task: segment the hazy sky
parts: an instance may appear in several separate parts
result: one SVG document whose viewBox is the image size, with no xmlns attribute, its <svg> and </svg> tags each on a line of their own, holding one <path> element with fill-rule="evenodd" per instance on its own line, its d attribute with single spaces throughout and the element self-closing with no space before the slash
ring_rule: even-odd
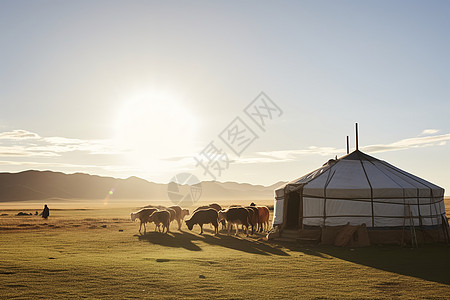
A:
<svg viewBox="0 0 450 300">
<path fill-rule="evenodd" d="M 348 134 L 354 149 L 354 123 L 358 121 L 360 130 L 360 148 L 364 151 L 443 187 L 450 191 L 450 1 L 109 1 L 10 1 L 0 0 L 0 170 L 10 172 L 32 169 L 90 173 L 124 178 L 133 175 L 157 182 L 168 182 L 176 173 L 190 172 L 205 180 L 234 181 L 268 185 L 281 180 L 292 180 L 320 166 L 331 157 L 345 155 L 345 139 Z M 262 91 L 273 101 L 256 107 L 264 123 L 262 129 L 243 111 Z M 237 156 L 225 142 L 240 148 Z"/>
</svg>

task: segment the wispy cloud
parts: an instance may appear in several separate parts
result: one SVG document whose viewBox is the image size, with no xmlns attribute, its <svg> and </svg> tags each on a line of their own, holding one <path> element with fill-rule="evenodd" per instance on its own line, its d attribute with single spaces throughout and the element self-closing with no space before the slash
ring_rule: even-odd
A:
<svg viewBox="0 0 450 300">
<path fill-rule="evenodd" d="M 81 164 L 59 163 L 40 162 L 34 161 L 12 161 L 1 160 L 0 165 L 7 166 L 27 166 L 31 167 L 48 168 L 56 167 L 71 168 L 76 169 L 95 168 L 99 168 L 106 169 L 109 167 L 107 166 L 103 166 L 91 165 Z"/>
<path fill-rule="evenodd" d="M 437 146 L 441 146 L 446 144 L 446 141 L 450 140 L 450 134 L 444 134 L 442 135 L 429 136 L 404 139 L 390 144 L 382 145 L 384 144 L 366 146 L 361 149 L 364 151 L 370 153 L 374 153 L 392 151 L 404 150 L 414 148 L 426 147 Z"/>
<path fill-rule="evenodd" d="M 298 160 L 303 156 L 312 155 L 318 155 L 330 157 L 343 155 L 347 151 L 343 148 L 323 147 L 310 146 L 306 149 L 292 150 L 285 150 L 262 152 L 257 152 L 253 155 L 236 159 L 236 163 L 269 163 L 286 162 Z M 378 144 L 361 147 L 361 151 L 368 153 L 378 153 L 392 151 L 397 151 L 423 147 L 444 146 L 450 139 L 450 134 L 421 136 L 425 134 L 433 134 L 439 132 L 439 130 L 433 129 L 423 130 L 420 136 L 401 140 L 390 144 Z"/>
<path fill-rule="evenodd" d="M 111 139 L 94 139 L 90 140 L 61 137 L 48 137 L 24 130 L 15 130 L 11 131 L 0 132 L 0 166 L 5 171 L 18 171 L 27 169 L 72 171 L 111 175 L 118 177 L 131 176 L 139 176 L 143 178 L 150 176 L 161 176 L 167 172 L 177 173 L 184 170 L 189 171 L 194 163 L 193 157 L 175 157 L 164 160 L 148 155 L 147 159 L 140 157 L 136 157 L 136 161 L 129 158 L 133 151 L 122 146 L 118 146 L 118 141 Z"/>
<path fill-rule="evenodd" d="M 298 159 L 303 156 L 311 155 L 332 156 L 343 154 L 345 150 L 331 147 L 318 147 L 312 146 L 307 149 L 291 150 L 285 150 L 262 152 L 258 152 L 254 155 L 250 157 L 243 157 L 236 159 L 236 163 L 274 163 L 294 161 Z"/>
<path fill-rule="evenodd" d="M 162 158 L 162 160 L 169 161 L 173 161 L 175 162 L 180 161 L 184 161 L 190 159 L 188 160 L 193 160 L 193 156 L 172 156 L 174 157 L 170 157 Z"/>
<path fill-rule="evenodd" d="M 47 157 L 58 156 L 60 155 L 52 151 L 49 151 L 49 149 L 44 149 L 36 151 L 30 148 L 33 148 L 31 147 L 22 146 L 14 145 L 9 145 L 5 146 L 0 146 L 0 157 L 36 157 L 34 156 Z"/>
<path fill-rule="evenodd" d="M 440 131 L 441 130 L 435 129 L 426 129 L 422 131 L 421 135 L 429 135 L 434 134 Z"/>
<path fill-rule="evenodd" d="M 243 157 L 236 159 L 236 163 L 266 163 L 283 162 L 294 161 L 303 156 L 310 155 L 332 156 L 336 155 L 341 154 L 346 150 L 329 147 L 318 147 L 312 146 L 307 149 L 291 150 L 285 150 L 262 152 L 256 152 L 254 156 L 248 157 Z"/>
<path fill-rule="evenodd" d="M 101 140 L 90 140 L 74 139 L 62 137 L 42 137 L 36 133 L 25 130 L 12 130 L 14 131 L 0 132 L 0 157 L 34 157 L 38 156 L 43 157 L 60 156 L 64 153 L 76 151 L 85 152 L 89 154 L 117 154 L 122 152 L 124 150 L 116 148 L 113 142 L 107 139 Z"/>
<path fill-rule="evenodd" d="M 5 140 L 22 140 L 35 139 L 39 139 L 41 138 L 38 134 L 24 130 L 12 130 L 14 131 L 1 132 L 0 135 L 0 139 Z"/>
</svg>

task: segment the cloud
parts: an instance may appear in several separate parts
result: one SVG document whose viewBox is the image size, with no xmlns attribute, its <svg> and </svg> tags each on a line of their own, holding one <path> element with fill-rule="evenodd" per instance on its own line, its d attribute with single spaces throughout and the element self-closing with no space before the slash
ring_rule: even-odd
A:
<svg viewBox="0 0 450 300">
<path fill-rule="evenodd" d="M 292 161 L 296 159 L 286 158 L 285 159 L 266 157 L 244 157 L 234 160 L 238 163 L 245 164 L 262 163 L 266 163 L 283 162 Z"/>
<path fill-rule="evenodd" d="M 112 139 L 79 139 L 63 137 L 48 137 L 24 130 L 14 130 L 6 132 L 0 132 L 0 167 L 5 171 L 20 171 L 26 169 L 70 171 L 93 173 L 119 177 L 128 176 L 139 176 L 143 178 L 148 178 L 152 176 L 164 176 L 168 171 L 174 174 L 185 171 L 189 173 L 195 165 L 193 157 L 183 156 L 168 158 L 164 160 L 148 155 L 147 159 L 136 158 L 137 162 L 129 159 L 133 152 L 125 146 L 117 146 L 118 142 Z"/>
<path fill-rule="evenodd" d="M 24 157 L 34 157 L 38 156 L 43 157 L 60 156 L 64 153 L 78 151 L 90 154 L 118 154 L 123 152 L 125 150 L 117 148 L 111 140 L 90 140 L 74 139 L 62 137 L 42 137 L 35 133 L 25 130 L 12 130 L 14 131 L 2 132 L 0 134 L 0 157 L 15 157 L 19 156 Z"/>
<path fill-rule="evenodd" d="M 318 147 L 312 146 L 307 149 L 293 150 L 281 150 L 277 151 L 257 152 L 252 157 L 245 156 L 235 159 L 235 162 L 240 163 L 246 164 L 259 163 L 274 163 L 294 161 L 298 159 L 299 157 L 309 155 L 334 156 L 342 153 L 346 150 L 329 147 Z"/>
<path fill-rule="evenodd" d="M 434 134 L 440 131 L 441 130 L 435 129 L 426 129 L 422 131 L 421 135 L 429 135 Z"/>
<path fill-rule="evenodd" d="M 50 163 L 46 162 L 26 161 L 8 161 L 2 160 L 4 161 L 0 161 L 0 165 L 7 166 L 28 166 L 41 168 L 46 167 L 46 168 L 53 167 L 73 168 L 77 169 L 84 168 L 98 168 L 107 169 L 107 166 L 87 165 L 76 164 L 64 163 Z"/>
<path fill-rule="evenodd" d="M 263 152 L 257 152 L 253 155 L 236 159 L 237 163 L 249 164 L 254 163 L 274 163 L 294 161 L 299 159 L 303 156 L 312 155 L 318 155 L 330 157 L 343 155 L 347 151 L 343 148 L 323 147 L 310 146 L 306 149 L 292 150 L 283 150 Z M 440 135 L 422 136 L 405 139 L 389 144 L 379 144 L 360 147 L 361 151 L 368 153 L 378 153 L 392 151 L 397 151 L 425 147 L 444 146 L 450 138 L 450 134 L 444 134 Z M 429 130 L 425 130 L 422 132 L 434 133 L 438 132 L 438 130 L 431 129 Z"/>
<path fill-rule="evenodd" d="M 2 132 L 0 134 L 0 139 L 5 140 L 16 140 L 39 139 L 41 138 L 38 134 L 24 130 L 12 130 L 14 131 Z"/>
<path fill-rule="evenodd" d="M 174 157 L 170 157 L 162 158 L 162 160 L 169 161 L 174 161 L 174 162 L 186 160 L 188 159 L 191 160 L 193 159 L 193 156 L 172 156 Z"/>
<path fill-rule="evenodd" d="M 24 130 L 15 130 L 7 132 L 0 132 L 0 157 L 9 157 L 12 161 L 0 160 L 0 165 L 21 166 L 54 167 L 80 169 L 87 169 L 96 168 L 116 172 L 136 172 L 142 169 L 164 170 L 173 169 L 188 169 L 193 167 L 196 163 L 193 156 L 176 156 L 163 159 L 156 159 L 151 161 L 151 167 L 140 166 L 140 169 L 135 166 L 110 164 L 104 165 L 87 165 L 71 164 L 72 159 L 66 160 L 66 154 L 73 152 L 80 152 L 80 154 L 93 155 L 104 154 L 108 155 L 123 154 L 127 150 L 116 147 L 113 141 L 107 139 L 87 140 L 62 137 L 42 137 L 35 133 Z M 323 147 L 311 146 L 305 149 L 285 150 L 258 152 L 240 157 L 229 157 L 231 163 L 247 164 L 280 163 L 301 160 L 304 156 L 318 155 L 326 157 L 342 156 L 346 152 L 345 148 Z M 440 131 L 433 129 L 426 129 L 417 137 L 404 139 L 388 144 L 375 144 L 359 148 L 366 153 L 378 153 L 392 151 L 397 151 L 425 147 L 444 146 L 450 139 L 450 134 L 432 135 Z M 27 162 L 27 157 L 38 157 L 50 159 L 58 157 L 59 164 L 53 161 L 45 162 Z"/>
<path fill-rule="evenodd" d="M 345 151 L 342 147 L 341 149 L 330 147 L 321 147 L 311 146 L 307 149 L 293 150 L 285 150 L 262 152 L 258 152 L 252 157 L 245 157 L 237 158 L 236 161 L 238 163 L 242 163 L 246 164 L 251 163 L 274 163 L 294 161 L 298 159 L 302 156 L 313 155 L 330 156 L 341 155 Z"/>
<path fill-rule="evenodd" d="M 391 151 L 405 150 L 407 149 L 424 147 L 439 146 L 445 145 L 446 141 L 450 139 L 450 134 L 444 134 L 442 135 L 428 136 L 405 139 L 389 144 L 369 145 L 371 146 L 362 147 L 362 150 L 369 153 L 375 153 Z"/>
<path fill-rule="evenodd" d="M 60 155 L 54 152 L 48 151 L 48 149 L 43 149 L 43 151 L 35 151 L 31 150 L 26 147 L 22 146 L 10 145 L 12 146 L 0 146 L 0 157 L 31 157 L 36 156 L 47 157 L 58 156 Z"/>
</svg>

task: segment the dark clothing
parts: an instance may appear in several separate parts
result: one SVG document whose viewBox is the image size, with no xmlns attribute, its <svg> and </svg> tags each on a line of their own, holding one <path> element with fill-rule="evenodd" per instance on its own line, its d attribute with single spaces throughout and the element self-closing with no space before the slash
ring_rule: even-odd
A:
<svg viewBox="0 0 450 300">
<path fill-rule="evenodd" d="M 47 219 L 49 215 L 49 209 L 47 205 L 45 205 L 43 210 L 40 215 L 42 215 L 42 218 Z"/>
</svg>

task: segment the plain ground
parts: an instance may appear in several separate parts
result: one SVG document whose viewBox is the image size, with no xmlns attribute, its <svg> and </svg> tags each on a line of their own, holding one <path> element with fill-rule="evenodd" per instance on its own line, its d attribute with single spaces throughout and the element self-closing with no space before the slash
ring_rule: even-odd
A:
<svg viewBox="0 0 450 300">
<path fill-rule="evenodd" d="M 51 207 L 51 217 L 47 220 L 34 216 L 16 216 L 17 212 L 41 210 L 41 204 L 24 209 L 28 204 L 0 204 L 0 221 L 0 298 L 9 299 L 50 298 L 128 299 L 133 298 L 191 298 L 252 299 L 281 298 L 316 299 L 357 298 L 378 299 L 409 298 L 450 299 L 450 246 L 441 244 L 433 245 L 421 245 L 418 249 L 402 248 L 395 246 L 373 246 L 365 248 L 344 248 L 269 242 L 263 240 L 264 235 L 242 236 L 228 236 L 224 233 L 214 236 L 208 225 L 202 237 L 197 226 L 190 232 L 184 224 L 180 232 L 173 223 L 169 234 L 154 233 L 152 224 L 147 235 L 138 235 L 139 223 L 129 221 L 129 213 L 143 203 L 102 204 L 93 209 L 75 202 L 71 207 L 67 201 L 57 209 L 52 209 L 59 206 L 54 202 Z"/>
</svg>

